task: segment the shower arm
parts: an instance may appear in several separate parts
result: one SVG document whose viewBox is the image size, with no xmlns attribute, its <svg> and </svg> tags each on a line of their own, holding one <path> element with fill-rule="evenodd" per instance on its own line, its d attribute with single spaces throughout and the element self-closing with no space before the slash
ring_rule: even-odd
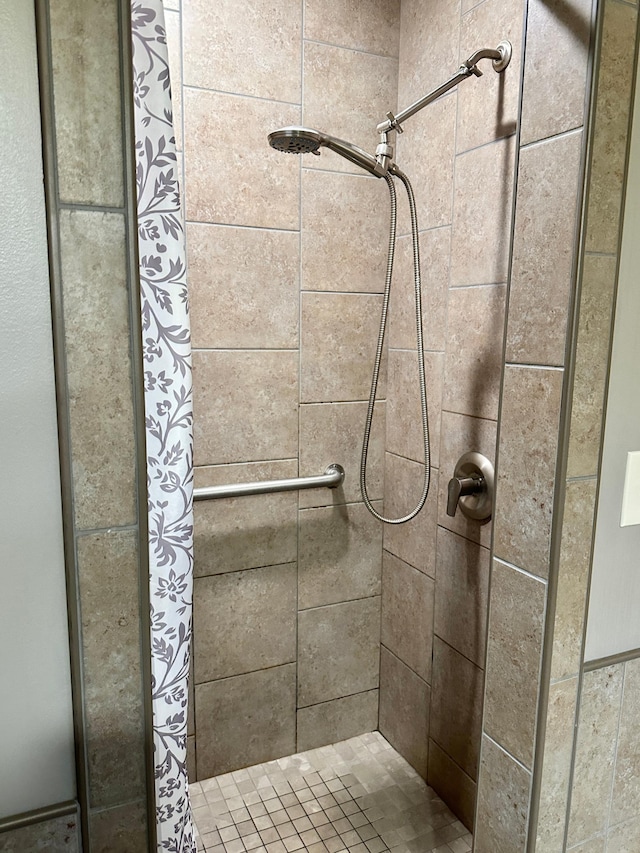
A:
<svg viewBox="0 0 640 853">
<path fill-rule="evenodd" d="M 496 49 L 485 48 L 477 50 L 469 57 L 452 77 L 440 86 L 418 100 L 395 116 L 391 111 L 387 113 L 386 120 L 377 125 L 377 130 L 380 135 L 380 142 L 376 150 L 376 159 L 381 168 L 386 171 L 393 162 L 393 149 L 388 140 L 388 133 L 394 130 L 399 133 L 403 132 L 402 123 L 466 79 L 472 76 L 480 77 L 483 73 L 476 65 L 482 59 L 491 59 L 494 70 L 499 73 L 505 70 L 511 60 L 512 48 L 510 41 L 501 41 Z"/>
</svg>

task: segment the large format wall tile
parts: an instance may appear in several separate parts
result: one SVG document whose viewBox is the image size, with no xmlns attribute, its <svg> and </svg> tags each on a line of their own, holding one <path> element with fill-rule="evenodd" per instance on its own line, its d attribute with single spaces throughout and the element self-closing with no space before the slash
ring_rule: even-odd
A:
<svg viewBox="0 0 640 853">
<path fill-rule="evenodd" d="M 368 399 L 376 347 L 382 296 L 362 294 L 302 293 L 301 359 L 301 402 L 355 401 Z M 386 359 L 383 360 L 377 398 L 384 397 L 386 385 Z"/>
<path fill-rule="evenodd" d="M 118 3 L 99 0 L 87 0 L 80 5 L 72 0 L 57 0 L 49 5 L 51 17 L 51 45 L 54 80 L 56 155 L 60 199 L 65 202 L 120 207 L 124 199 L 120 101 Z"/>
<path fill-rule="evenodd" d="M 424 462 L 425 458 L 423 430 L 421 408 L 417 352 L 392 350 L 389 353 L 386 450 L 414 461 Z M 429 425 L 431 466 L 439 467 L 440 425 L 444 356 L 440 353 L 426 352 L 425 357 L 425 366 L 427 393 L 427 404 Z"/>
<path fill-rule="evenodd" d="M 300 102 L 300 82 L 302 3 L 289 0 L 256 0 L 243 6 L 241 15 L 235 0 L 218 0 L 213 4 L 205 0 L 189 0 L 184 6 L 184 73 L 186 85 L 290 102 Z"/>
<path fill-rule="evenodd" d="M 145 794 L 144 767 L 144 728 L 141 686 L 141 659 L 138 592 L 140 580 L 138 567 L 137 534 L 132 531 L 111 531 L 105 533 L 83 536 L 78 539 L 78 567 L 82 621 L 84 686 L 92 808 L 113 806 L 127 800 L 143 798 Z"/>
<path fill-rule="evenodd" d="M 389 226 L 388 219 L 382 212 L 389 204 L 386 182 L 369 177 L 365 171 L 358 175 L 333 174 L 302 169 L 301 221 L 301 255 L 302 289 L 312 291 L 374 292 L 380 293 L 384 291 Z M 372 211 L 379 211 L 379 215 L 372 215 Z"/>
<path fill-rule="evenodd" d="M 296 655 L 296 564 L 287 564 L 209 577 L 195 578 L 194 589 L 194 671 L 196 684 L 267 668 L 295 661 Z"/>
<path fill-rule="evenodd" d="M 474 849 L 477 853 L 525 853 L 526 831 L 531 777 L 527 771 L 491 740 L 484 735 L 478 784 L 478 796 L 477 819 L 475 828 Z"/>
<path fill-rule="evenodd" d="M 449 272 L 451 227 L 441 227 L 422 232 L 419 236 L 419 246 L 421 266 L 421 289 L 424 349 L 434 351 L 444 351 L 446 336 L 447 297 Z M 417 349 L 417 341 L 413 255 L 413 245 L 411 237 L 407 235 L 398 239 L 397 244 L 389 312 L 388 341 L 389 347 L 399 349 Z"/>
<path fill-rule="evenodd" d="M 430 691 L 429 685 L 383 646 L 380 655 L 380 709 L 379 730 L 392 745 L 416 770 L 422 777 L 426 779 L 428 744 Z"/>
<path fill-rule="evenodd" d="M 387 112 L 395 107 L 398 81 L 398 62 L 394 59 L 307 41 L 304 46 L 304 124 L 344 139 L 373 154 L 378 141 L 377 124 L 383 120 Z M 305 157 L 305 167 L 361 173 L 361 168 L 324 148 L 321 157 Z"/>
<path fill-rule="evenodd" d="M 626 662 L 624 673 L 624 687 L 617 744 L 614 783 L 609 821 L 611 825 L 638 818 L 638 813 L 640 806 L 640 744 L 638 738 L 638 719 L 640 715 L 640 658 Z M 640 842 L 640 831 L 637 827 L 634 832 L 634 838 Z"/>
<path fill-rule="evenodd" d="M 531 364 L 562 365 L 565 357 L 566 335 L 575 251 L 577 205 L 581 194 L 580 173 L 583 133 L 578 132 L 522 150 L 520 157 L 508 323 L 506 356 L 508 361 Z"/>
<path fill-rule="evenodd" d="M 434 646 L 430 736 L 456 763 L 471 779 L 476 779 L 478 766 L 482 725 L 483 671 L 436 636 Z"/>
<path fill-rule="evenodd" d="M 298 706 L 302 707 L 378 688 L 379 672 L 380 597 L 376 597 L 312 609 L 300 612 L 298 622 Z"/>
<path fill-rule="evenodd" d="M 500 458 L 497 488 L 497 499 L 494 544 L 494 555 L 544 578 L 549 571 L 549 554 L 558 432 L 563 374 L 560 370 L 525 368 L 506 365 L 504 379 Z"/>
<path fill-rule="evenodd" d="M 90 818 L 91 849 L 92 853 L 112 853 L 116 850 L 120 853 L 142 853 L 150 848 L 147 832 L 147 801 L 137 801 L 105 810 L 92 812 Z"/>
<path fill-rule="evenodd" d="M 4 853 L 24 853 L 28 851 L 45 850 L 49 853 L 80 853 L 79 821 L 76 815 L 71 814 L 16 829 L 10 830 L 0 833 L 0 850 Z"/>
<path fill-rule="evenodd" d="M 490 547 L 491 524 L 468 518 L 459 510 L 453 518 L 446 514 L 448 482 L 453 476 L 457 461 L 464 454 L 470 451 L 481 452 L 495 465 L 496 447 L 496 422 L 452 413 L 444 411 L 442 417 L 441 464 L 439 479 L 438 510 L 438 524 L 486 547 Z"/>
<path fill-rule="evenodd" d="M 540 802 L 537 831 L 536 853 L 556 853 L 563 848 L 566 819 L 566 808 L 570 785 L 578 684 L 578 677 L 551 685 L 549 695 L 545 735 L 545 742 L 541 781 Z"/>
<path fill-rule="evenodd" d="M 294 491 L 269 495 L 260 495 L 211 501 L 196 502 L 194 506 L 194 573 L 196 577 L 293 562 L 297 559 L 297 499 Z M 295 459 L 275 462 L 250 463 L 196 468 L 194 474 L 195 488 L 228 484 L 296 477 L 298 467 Z"/>
<path fill-rule="evenodd" d="M 486 668 L 485 731 L 502 745 L 517 759 L 528 767 L 532 767 L 542 644 L 546 587 L 544 583 L 495 560 L 493 565 Z"/>
<path fill-rule="evenodd" d="M 345 468 L 345 479 L 340 489 L 316 489 L 299 492 L 299 507 L 321 506 L 361 500 L 359 481 L 359 471 L 366 415 L 368 406 L 366 402 L 348 403 L 323 403 L 300 406 L 300 449 L 299 454 L 300 476 L 312 476 L 323 472 L 330 463 L 339 463 Z M 384 475 L 383 466 L 385 431 L 385 402 L 377 402 L 374 407 L 374 416 L 369 446 L 367 469 L 367 486 L 370 500 L 382 499 Z"/>
<path fill-rule="evenodd" d="M 358 0 L 343 0 L 337 3 L 332 0 L 305 0 L 304 38 L 397 58 L 399 47 L 400 0 L 369 0 L 365 6 Z"/>
<path fill-rule="evenodd" d="M 433 632 L 434 582 L 430 577 L 384 551 L 383 561 L 381 642 L 392 652 L 426 681 L 431 682 Z"/>
<path fill-rule="evenodd" d="M 302 510 L 299 515 L 298 608 L 303 609 L 380 595 L 382 563 L 382 527 L 362 503 Z"/>
<path fill-rule="evenodd" d="M 597 481 L 593 479 L 567 482 L 566 487 L 562 527 L 562 537 L 557 579 L 551 678 L 558 679 L 577 674 L 581 665 L 581 660 L 586 603 L 591 556 L 591 548 L 596 499 Z"/>
<path fill-rule="evenodd" d="M 524 81 L 521 140 L 523 144 L 542 139 L 579 127 L 584 123 L 585 103 L 585 91 L 591 34 L 592 0 L 530 0 L 527 15 L 527 38 Z M 549 44 L 565 59 L 562 63 L 549 62 Z"/>
<path fill-rule="evenodd" d="M 496 47 L 499 42 L 506 40 L 511 42 L 513 49 L 512 59 L 504 72 L 496 73 L 489 62 L 485 60 L 478 63 L 484 77 L 466 81 L 459 87 L 458 102 L 457 151 L 461 152 L 514 133 L 518 116 L 518 107 L 523 34 L 523 14 L 525 3 L 521 0 L 485 0 L 463 15 L 461 25 L 459 58 L 461 63 L 480 47 Z"/>
<path fill-rule="evenodd" d="M 196 726 L 198 734 L 197 755 L 197 775 L 200 780 L 294 753 L 296 748 L 296 666 L 291 664 L 196 686 Z"/>
<path fill-rule="evenodd" d="M 76 523 L 80 529 L 91 529 L 135 523 L 135 451 L 131 379 L 129 313 L 126 270 L 124 220 L 120 214 L 65 210 L 60 212 L 60 233 L 72 454 L 75 499 L 74 504 Z"/>
<path fill-rule="evenodd" d="M 407 133 L 398 139 L 396 159 L 400 167 L 410 179 L 414 189 L 419 230 L 423 230 L 451 224 L 452 217 L 456 105 L 455 95 L 450 95 L 429 105 L 425 110 L 408 119 Z M 399 203 L 398 234 L 411 234 L 411 228 L 405 192 L 400 183 L 396 181 Z"/>
<path fill-rule="evenodd" d="M 296 348 L 298 344 L 299 298 L 299 235 L 291 232 L 215 226 L 192 223 L 187 226 L 190 310 L 192 333 L 192 345 L 197 348 Z"/>
<path fill-rule="evenodd" d="M 292 458 L 297 456 L 298 448 L 297 402 L 298 388 L 297 353 L 285 351 L 195 351 L 193 357 L 194 395 L 194 460 L 196 465 Z"/>
<path fill-rule="evenodd" d="M 435 578 L 435 558 L 438 474 L 437 469 L 431 467 L 429 493 L 424 507 L 414 519 L 401 525 L 384 525 L 383 542 L 384 548 L 407 563 Z M 385 468 L 385 489 L 384 512 L 385 516 L 391 518 L 403 517 L 415 507 L 423 491 L 425 470 L 424 465 L 387 452 Z"/>
<path fill-rule="evenodd" d="M 596 117 L 589 184 L 589 214 L 586 231 L 586 251 L 615 253 L 618 246 L 627 146 L 629 113 L 634 71 L 633 61 L 638 9 L 624 2 L 610 2 L 605 5 L 602 39 L 601 60 L 598 79 Z"/>
<path fill-rule="evenodd" d="M 514 138 L 510 137 L 460 155 L 456 159 L 451 275 L 451 286 L 506 283 L 508 266 L 513 185 Z"/>
<path fill-rule="evenodd" d="M 484 667 L 485 654 L 490 558 L 488 549 L 440 527 L 437 534 L 437 563 L 434 628 L 436 635 L 480 667 Z"/>
<path fill-rule="evenodd" d="M 433 740 L 429 740 L 428 771 L 427 782 L 445 801 L 469 830 L 473 830 L 477 785 Z"/>
<path fill-rule="evenodd" d="M 624 665 L 620 664 L 585 674 L 582 687 L 579 724 L 574 764 L 573 789 L 569 822 L 568 843 L 570 847 L 605 830 L 614 775 L 616 744 L 622 694 Z"/>
<path fill-rule="evenodd" d="M 607 833 L 606 846 L 606 853 L 635 853 L 640 847 L 640 821 L 637 817 L 631 820 L 613 828 Z"/>
<path fill-rule="evenodd" d="M 443 401 L 442 405 L 445 410 L 496 420 L 498 414 L 502 362 L 506 285 L 494 285 L 481 287 L 453 288 L 449 291 L 448 320 Z"/>
<path fill-rule="evenodd" d="M 398 94 L 398 109 L 402 110 L 442 83 L 456 70 L 458 62 L 457 39 L 451 36 L 459 29 L 459 0 L 437 0 L 427 6 L 422 0 L 402 0 L 401 7 L 400 68 Z"/>
<path fill-rule="evenodd" d="M 597 475 L 603 420 L 603 411 L 608 370 L 611 329 L 611 320 L 616 282 L 616 257 L 585 255 L 583 267 L 572 401 L 567 476 L 572 478 Z"/>
<path fill-rule="evenodd" d="M 300 107 L 233 95 L 186 88 L 184 94 L 186 201 L 186 218 L 194 221 L 297 230 L 299 226 L 299 204 L 300 172 L 298 159 L 273 150 L 267 143 L 268 133 L 282 126 L 300 123 Z"/>
<path fill-rule="evenodd" d="M 370 732 L 378 729 L 378 690 L 371 690 L 300 709 L 297 714 L 297 750 L 302 751 L 319 747 L 355 736 L 364 732 Z"/>
</svg>

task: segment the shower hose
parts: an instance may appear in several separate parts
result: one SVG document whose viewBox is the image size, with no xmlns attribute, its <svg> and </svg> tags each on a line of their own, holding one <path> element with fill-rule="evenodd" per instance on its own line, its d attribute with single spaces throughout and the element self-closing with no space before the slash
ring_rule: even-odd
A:
<svg viewBox="0 0 640 853">
<path fill-rule="evenodd" d="M 430 483 L 430 449 L 423 336 L 420 264 L 417 214 L 412 186 L 407 176 L 396 168 L 395 173 L 405 186 L 407 193 L 410 211 L 412 236 L 418 364 L 422 423 L 424 446 L 424 480 L 422 493 L 416 506 L 407 514 L 398 518 L 387 518 L 376 511 L 368 495 L 366 480 L 367 461 L 374 409 L 386 331 L 396 243 L 397 211 L 397 199 L 394 181 L 390 175 L 385 175 L 390 195 L 390 234 L 382 311 L 364 434 L 360 467 L 360 486 L 364 502 L 367 508 L 376 519 L 387 524 L 401 524 L 410 521 L 421 511 L 427 499 Z"/>
</svg>

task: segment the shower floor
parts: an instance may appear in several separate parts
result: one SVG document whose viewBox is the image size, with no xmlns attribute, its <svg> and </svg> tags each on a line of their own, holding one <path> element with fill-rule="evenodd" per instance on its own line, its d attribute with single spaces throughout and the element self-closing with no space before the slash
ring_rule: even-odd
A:
<svg viewBox="0 0 640 853">
<path fill-rule="evenodd" d="M 294 853 L 300 851 L 339 853 L 468 853 L 472 848 L 472 836 L 435 793 L 379 733 L 375 732 L 330 745 L 192 784 L 190 790 L 197 831 L 198 850 L 219 853 Z"/>
</svg>

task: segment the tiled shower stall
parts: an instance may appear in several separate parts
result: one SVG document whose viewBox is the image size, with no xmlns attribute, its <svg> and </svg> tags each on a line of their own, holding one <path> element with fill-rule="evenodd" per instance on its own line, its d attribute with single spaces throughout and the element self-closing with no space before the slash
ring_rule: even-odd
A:
<svg viewBox="0 0 640 853">
<path fill-rule="evenodd" d="M 196 486 L 317 474 L 334 461 L 347 469 L 343 488 L 196 504 L 193 667 L 188 744 L 195 807 L 224 797 L 280 758 L 276 772 L 303 766 L 305 781 L 280 796 L 303 792 L 300 804 L 338 793 L 353 815 L 385 805 L 357 787 L 376 780 L 437 822 L 446 812 L 421 776 L 474 835 L 476 853 L 558 853 L 565 848 L 600 853 L 623 840 L 635 802 L 620 773 L 633 766 L 636 669 L 631 661 L 582 672 L 581 650 L 605 388 L 638 6 L 625 0 L 366 0 L 255 0 L 242 6 L 233 0 L 164 0 L 176 131 L 185 211 L 194 358 Z M 145 718 L 145 540 L 139 422 L 134 276 L 131 255 L 133 210 L 125 83 L 127 2 L 53 0 L 39 7 L 43 101 L 51 111 L 43 130 L 53 152 L 44 169 L 56 188 L 50 203 L 53 267 L 60 289 L 57 325 L 67 472 L 69 557 L 81 627 L 74 639 L 83 731 L 85 831 L 93 853 L 147 850 L 151 780 L 144 775 Z M 357 472 L 383 287 L 389 211 L 386 187 L 326 150 L 318 157 L 286 157 L 268 147 L 267 133 L 285 124 L 311 125 L 373 150 L 376 123 L 444 81 L 473 50 L 509 39 L 515 51 L 507 72 L 470 80 L 409 120 L 397 142 L 397 161 L 413 181 L 418 203 L 432 456 L 432 490 L 423 513 L 407 525 L 383 528 L 369 515 L 360 497 Z M 420 495 L 422 457 L 411 292 L 411 246 L 407 208 L 401 199 L 395 289 L 370 456 L 370 490 L 377 509 L 399 515 Z M 446 486 L 459 456 L 473 448 L 498 463 L 495 525 L 446 515 Z M 601 44 L 618 47 L 600 69 L 597 103 L 606 128 L 588 142 L 594 63 Z M 357 762 L 362 778 L 346 772 L 345 754 Z M 0 835 L 0 849 L 17 849 L 9 831 Z M 457 850 L 469 849 L 461 826 Z"/>
<path fill-rule="evenodd" d="M 319 472 L 333 460 L 346 466 L 347 475 L 343 492 L 312 492 L 196 505 L 193 770 L 199 779 L 378 728 L 472 824 L 479 754 L 488 595 L 490 526 L 447 517 L 442 497 L 458 456 L 472 448 L 495 457 L 506 283 L 508 270 L 523 4 L 502 5 L 491 1 L 462 14 L 456 4 L 442 4 L 435 28 L 424 4 L 377 3 L 365 16 L 338 4 L 306 3 L 303 19 L 281 7 L 276 27 L 271 4 L 255 4 L 249 20 L 238 21 L 233 4 L 185 3 L 166 14 L 182 141 L 194 349 L 196 486 Z M 266 133 L 286 123 L 322 128 L 371 149 L 377 120 L 434 87 L 476 48 L 504 38 L 512 40 L 516 56 L 504 78 L 492 73 L 455 91 L 407 123 L 407 134 L 398 141 L 398 160 L 416 185 L 424 271 L 426 350 L 433 465 L 431 496 L 421 517 L 405 526 L 382 529 L 361 502 L 356 476 L 383 288 L 388 222 L 388 189 L 327 151 L 318 158 L 285 158 L 267 148 Z M 411 248 L 407 211 L 401 206 L 397 277 L 370 466 L 373 495 L 391 515 L 406 511 L 420 492 L 422 461 L 415 334 L 411 312 Z M 261 63 L 236 63 L 248 32 Z"/>
<path fill-rule="evenodd" d="M 492 525 L 446 515 L 446 486 L 459 456 L 473 448 L 495 460 L 501 384 L 504 380 L 499 493 L 485 713 L 484 774 L 505 775 L 519 792 L 527 786 L 533 746 L 566 322 L 575 256 L 591 3 L 577 3 L 571 14 L 584 25 L 572 32 L 540 3 L 529 3 L 524 96 L 519 113 L 525 3 L 375 2 L 368 9 L 310 0 L 292 14 L 289 4 L 254 4 L 241 19 L 234 4 L 186 0 L 165 5 L 185 203 L 194 350 L 196 485 L 319 473 L 333 460 L 347 468 L 344 490 L 245 499 L 196 505 L 194 624 L 194 708 L 190 737 L 192 778 L 201 779 L 378 728 L 471 827 L 480 765 Z M 467 82 L 410 120 L 397 145 L 397 159 L 416 186 L 425 292 L 424 321 L 432 447 L 432 491 L 425 510 L 414 522 L 383 529 L 367 514 L 357 487 L 359 453 L 382 295 L 388 220 L 387 187 L 326 150 L 320 157 L 286 158 L 268 148 L 265 136 L 279 126 L 300 123 L 342 136 L 369 150 L 375 145 L 375 123 L 441 83 L 474 50 L 506 38 L 515 46 L 508 72 Z M 409 220 L 401 201 L 396 283 L 370 463 L 372 494 L 390 515 L 405 511 L 419 495 L 421 447 L 415 330 L 412 325 Z M 542 57 L 550 31 L 572 61 L 570 76 Z M 496 785 L 479 805 L 487 826 L 482 849 L 492 846 Z M 529 444 L 539 447 L 535 466 L 527 465 L 524 490 L 516 485 Z M 503 337 L 510 267 L 511 291 L 506 352 Z M 517 156 L 519 167 L 517 211 L 513 221 Z M 238 61 L 250 42 L 252 60 Z M 556 328 L 548 334 L 549 311 Z"/>
</svg>

